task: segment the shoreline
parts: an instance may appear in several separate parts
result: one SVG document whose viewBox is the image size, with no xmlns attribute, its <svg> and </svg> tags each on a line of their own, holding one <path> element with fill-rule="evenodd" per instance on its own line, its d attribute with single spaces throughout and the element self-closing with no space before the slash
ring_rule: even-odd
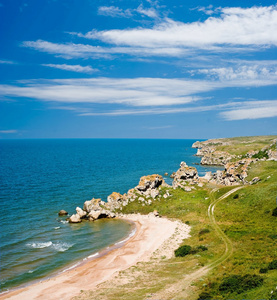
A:
<svg viewBox="0 0 277 300">
<path fill-rule="evenodd" d="M 148 261 L 154 256 L 159 257 L 163 256 L 172 257 L 174 251 L 183 240 L 189 237 L 190 226 L 177 221 L 173 221 L 166 218 L 160 218 L 148 215 L 133 214 L 131 215 L 124 215 L 119 218 L 136 224 L 136 232 L 130 238 L 120 241 L 113 246 L 106 253 L 104 248 L 102 255 L 99 252 L 99 257 L 93 257 L 92 259 L 83 261 L 80 265 L 60 272 L 60 273 L 44 280 L 29 285 L 25 287 L 12 290 L 0 295 L 0 299 L 18 299 L 22 300 L 37 299 L 70 299 L 79 294 L 81 290 L 91 290 L 96 289 L 98 285 L 110 279 L 120 271 L 127 269 L 139 262 L 144 261 Z M 116 244 L 121 246 L 113 248 Z"/>
</svg>

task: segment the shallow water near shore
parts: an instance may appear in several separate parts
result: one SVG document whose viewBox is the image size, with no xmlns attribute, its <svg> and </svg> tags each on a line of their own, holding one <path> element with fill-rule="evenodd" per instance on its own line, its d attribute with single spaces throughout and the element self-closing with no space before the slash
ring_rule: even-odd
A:
<svg viewBox="0 0 277 300">
<path fill-rule="evenodd" d="M 58 217 L 58 211 L 63 208 L 71 214 L 75 212 L 76 205 L 82 207 L 84 202 L 94 197 L 105 200 L 113 191 L 124 193 L 138 184 L 139 179 L 142 175 L 171 173 L 177 170 L 181 161 L 185 161 L 189 166 L 200 162 L 200 158 L 195 156 L 196 150 L 190 147 L 195 140 L 137 140 L 103 139 L 65 139 L 63 140 L 0 140 L 0 198 L 2 211 L 0 239 L 1 265 L 1 292 L 16 286 L 51 275 L 55 271 L 64 269 L 68 266 L 81 261 L 105 248 L 114 244 L 128 236 L 133 228 L 131 224 L 122 220 L 101 220 L 94 222 L 86 222 L 79 224 L 68 224 L 65 219 Z M 218 168 L 195 165 L 200 175 L 204 175 L 205 171 L 214 171 Z M 170 178 L 166 176 L 166 181 L 170 183 Z"/>
</svg>

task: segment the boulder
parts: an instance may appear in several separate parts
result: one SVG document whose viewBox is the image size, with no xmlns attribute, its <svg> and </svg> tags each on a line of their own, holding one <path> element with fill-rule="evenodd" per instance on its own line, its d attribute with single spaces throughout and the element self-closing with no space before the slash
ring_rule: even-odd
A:
<svg viewBox="0 0 277 300">
<path fill-rule="evenodd" d="M 81 217 L 79 218 L 83 218 L 88 214 L 86 212 L 79 207 L 76 207 L 76 211 L 79 216 Z"/>
<path fill-rule="evenodd" d="M 68 215 L 68 212 L 64 210 L 60 210 L 58 214 L 60 216 L 64 216 Z"/>
<path fill-rule="evenodd" d="M 68 219 L 69 223 L 80 223 L 82 221 L 79 215 L 78 214 L 74 214 Z"/>
</svg>

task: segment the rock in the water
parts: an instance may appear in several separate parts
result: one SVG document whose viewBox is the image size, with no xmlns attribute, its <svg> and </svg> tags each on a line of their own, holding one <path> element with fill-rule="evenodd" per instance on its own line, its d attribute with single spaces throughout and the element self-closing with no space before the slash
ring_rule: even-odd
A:
<svg viewBox="0 0 277 300">
<path fill-rule="evenodd" d="M 60 216 L 64 216 L 68 215 L 68 212 L 64 210 L 60 210 L 58 214 Z"/>
<path fill-rule="evenodd" d="M 80 223 L 81 222 L 81 218 L 80 217 L 78 214 L 75 214 L 71 216 L 68 221 L 70 222 L 68 223 Z"/>
<path fill-rule="evenodd" d="M 76 207 L 76 211 L 79 216 L 81 217 L 79 218 L 83 218 L 88 214 L 86 212 L 79 207 Z"/>
</svg>

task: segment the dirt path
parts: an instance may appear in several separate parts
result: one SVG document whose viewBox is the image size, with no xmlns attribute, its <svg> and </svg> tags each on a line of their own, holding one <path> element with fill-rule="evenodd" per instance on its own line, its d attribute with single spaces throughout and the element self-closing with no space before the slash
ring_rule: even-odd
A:
<svg viewBox="0 0 277 300">
<path fill-rule="evenodd" d="M 208 215 L 212 225 L 214 228 L 217 234 L 223 241 L 225 245 L 225 252 L 218 258 L 214 261 L 208 264 L 208 265 L 197 270 L 192 273 L 188 274 L 181 280 L 174 284 L 169 286 L 169 287 L 164 289 L 160 292 L 155 294 L 155 299 L 173 299 L 177 296 L 182 292 L 182 297 L 189 297 L 191 291 L 190 287 L 194 281 L 199 279 L 208 273 L 209 271 L 218 266 L 228 259 L 233 253 L 233 246 L 231 241 L 224 233 L 216 222 L 214 214 L 215 206 L 224 199 L 228 197 L 228 196 L 242 188 L 242 185 L 231 190 L 223 195 L 216 200 L 214 194 L 218 189 L 212 190 L 210 196 L 212 199 L 212 201 L 208 208 Z"/>
</svg>

